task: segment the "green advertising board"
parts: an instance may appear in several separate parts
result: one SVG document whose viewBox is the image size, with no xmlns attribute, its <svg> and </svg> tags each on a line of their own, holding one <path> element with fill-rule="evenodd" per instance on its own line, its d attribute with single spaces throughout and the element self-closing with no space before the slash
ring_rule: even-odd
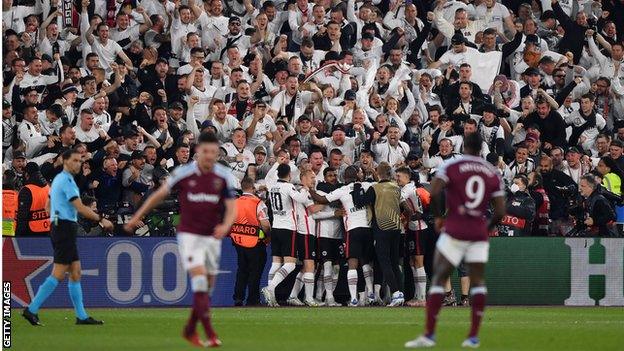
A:
<svg viewBox="0 0 624 351">
<path fill-rule="evenodd" d="M 488 304 L 509 305 L 560 305 L 583 306 L 599 305 L 604 306 L 624 306 L 624 239 L 613 238 L 491 238 L 490 258 L 487 268 Z M 454 285 L 458 283 L 455 278 Z"/>
</svg>

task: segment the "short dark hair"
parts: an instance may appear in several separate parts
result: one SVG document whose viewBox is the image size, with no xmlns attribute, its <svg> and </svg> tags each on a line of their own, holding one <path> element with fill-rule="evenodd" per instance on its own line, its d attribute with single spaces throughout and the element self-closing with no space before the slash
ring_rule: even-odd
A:
<svg viewBox="0 0 624 351">
<path fill-rule="evenodd" d="M 464 149 L 469 153 L 474 155 L 478 155 L 480 153 L 482 146 L 483 142 L 483 138 L 482 138 L 480 133 L 476 132 L 475 133 L 471 133 L 465 136 L 464 139 Z"/>
<path fill-rule="evenodd" d="M 248 177 L 244 177 L 241 181 L 241 188 L 243 191 L 248 190 L 253 190 L 254 188 L 254 180 Z"/>
<path fill-rule="evenodd" d="M 79 154 L 79 152 L 76 147 L 71 149 L 69 149 L 64 152 L 63 151 L 62 157 L 63 161 L 65 161 L 71 158 L 71 156 L 75 154 Z"/>
<path fill-rule="evenodd" d="M 281 179 L 285 178 L 289 175 L 290 175 L 291 170 L 289 165 L 287 164 L 279 164 L 277 168 L 277 174 L 279 179 Z"/>
<path fill-rule="evenodd" d="M 197 143 L 199 144 L 206 143 L 214 143 L 219 144 L 219 140 L 218 138 L 214 133 L 210 132 L 204 132 L 199 135 Z M 184 144 L 180 146 L 184 146 L 189 147 L 188 145 Z"/>
</svg>

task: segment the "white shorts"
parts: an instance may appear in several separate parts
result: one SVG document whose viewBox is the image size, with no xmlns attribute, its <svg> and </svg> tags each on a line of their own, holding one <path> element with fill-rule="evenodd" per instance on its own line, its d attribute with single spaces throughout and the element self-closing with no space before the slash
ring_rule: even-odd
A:
<svg viewBox="0 0 624 351">
<path fill-rule="evenodd" d="M 446 233 L 442 233 L 437 241 L 436 246 L 437 250 L 452 264 L 456 267 L 463 261 L 466 263 L 485 263 L 488 261 L 489 251 L 489 242 L 485 241 L 469 241 L 457 240 Z"/>
<path fill-rule="evenodd" d="M 205 236 L 183 232 L 177 234 L 177 238 L 181 262 L 184 269 L 188 271 L 193 268 L 200 266 L 206 267 L 208 274 L 215 275 L 218 273 L 221 254 L 221 247 L 222 243 L 220 239 L 217 239 L 211 236 Z"/>
</svg>

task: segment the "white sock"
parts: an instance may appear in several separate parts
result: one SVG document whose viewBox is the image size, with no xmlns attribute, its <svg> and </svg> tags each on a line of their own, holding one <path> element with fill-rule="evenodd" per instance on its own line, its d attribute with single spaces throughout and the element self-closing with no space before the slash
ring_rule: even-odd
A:
<svg viewBox="0 0 624 351">
<path fill-rule="evenodd" d="M 367 295 L 374 291 L 373 284 L 373 272 L 372 267 L 368 264 L 366 264 L 362 266 L 363 275 L 365 280 Z"/>
<path fill-rule="evenodd" d="M 426 292 L 427 277 L 426 274 L 424 266 L 416 269 L 416 276 L 418 288 L 417 293 L 417 299 L 420 300 L 425 300 Z"/>
<path fill-rule="evenodd" d="M 365 290 L 364 292 L 360 292 L 358 293 L 359 301 L 363 302 L 366 301 L 366 295 L 367 297 Z"/>
<path fill-rule="evenodd" d="M 326 295 L 326 299 L 334 299 L 333 293 L 334 289 L 333 278 L 333 269 L 332 262 L 329 261 L 324 263 L 323 274 L 323 278 Z"/>
<path fill-rule="evenodd" d="M 374 294 L 376 299 L 380 299 L 381 297 L 381 284 L 375 284 L 374 287 Z"/>
<path fill-rule="evenodd" d="M 305 288 L 305 292 L 306 300 L 311 300 L 313 299 L 314 287 L 314 273 L 310 272 L 307 272 L 303 274 L 303 280 Z"/>
<path fill-rule="evenodd" d="M 323 272 L 320 272 L 320 276 L 318 280 L 316 282 L 316 288 L 315 292 L 316 298 L 318 301 L 322 301 L 323 293 L 325 289 L 324 282 L 322 276 L 323 276 Z"/>
<path fill-rule="evenodd" d="M 412 276 L 413 276 L 414 292 L 414 299 L 418 300 L 419 298 L 420 290 L 419 292 L 418 276 L 417 269 L 415 266 L 411 266 Z"/>
<path fill-rule="evenodd" d="M 268 278 L 269 282 L 274 278 L 275 274 L 277 271 L 282 265 L 282 263 L 278 262 L 272 262 L 268 275 Z"/>
<path fill-rule="evenodd" d="M 274 278 L 269 282 L 268 288 L 272 291 L 274 291 L 277 286 L 293 271 L 296 267 L 295 263 L 289 262 L 291 263 L 286 263 L 281 267 L 279 268 L 275 274 Z"/>
<path fill-rule="evenodd" d="M 358 299 L 357 298 L 357 289 L 358 277 L 357 270 L 355 269 L 349 269 L 347 273 L 348 286 L 351 299 L 352 300 Z"/>
<path fill-rule="evenodd" d="M 297 275 L 292 289 L 289 298 L 297 298 L 303 286 L 303 274 L 304 274 L 301 270 Z"/>
</svg>

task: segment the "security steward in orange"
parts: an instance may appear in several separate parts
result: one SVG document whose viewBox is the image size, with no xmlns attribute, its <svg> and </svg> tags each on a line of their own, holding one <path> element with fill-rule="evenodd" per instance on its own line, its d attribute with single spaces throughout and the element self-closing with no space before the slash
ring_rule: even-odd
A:
<svg viewBox="0 0 624 351">
<path fill-rule="evenodd" d="M 29 162 L 25 168 L 25 184 L 19 192 L 16 233 L 17 236 L 46 236 L 50 234 L 50 216 L 46 209 L 46 203 L 48 200 L 50 187 L 40 172 L 39 166 L 33 162 Z"/>
<path fill-rule="evenodd" d="M 8 170 L 3 174 L 2 193 L 2 236 L 15 236 L 15 226 L 18 204 L 18 192 L 15 190 L 16 176 L 15 172 Z"/>
<path fill-rule="evenodd" d="M 255 195 L 254 181 L 246 177 L 240 182 L 243 193 L 236 201 L 237 217 L 231 229 L 231 238 L 237 252 L 238 260 L 238 267 L 233 298 L 236 306 L 242 306 L 245 299 L 245 293 L 247 289 L 246 306 L 260 305 L 260 279 L 267 259 L 266 248 L 270 226 L 267 207 L 263 201 Z"/>
</svg>

